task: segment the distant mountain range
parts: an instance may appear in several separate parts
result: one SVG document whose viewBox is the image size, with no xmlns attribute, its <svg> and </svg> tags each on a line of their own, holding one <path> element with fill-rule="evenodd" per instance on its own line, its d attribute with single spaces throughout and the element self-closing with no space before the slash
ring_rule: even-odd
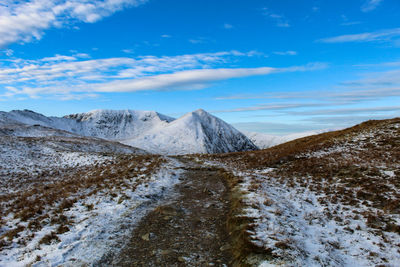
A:
<svg viewBox="0 0 400 267">
<path fill-rule="evenodd" d="M 41 114 L 28 110 L 16 110 L 8 112 L 0 112 L 0 135 L 27 136 L 33 137 L 56 136 L 78 136 L 95 137 L 118 142 L 146 150 L 152 153 L 167 154 L 212 153 L 219 153 L 254 150 L 259 149 L 246 136 L 227 123 L 203 110 L 200 109 L 189 113 L 177 119 L 152 111 L 145 111 L 123 110 L 119 111 L 111 110 L 97 110 L 86 113 L 68 115 L 63 117 L 47 117 Z"/>
<path fill-rule="evenodd" d="M 145 150 L 152 153 L 163 154 L 218 153 L 245 151 L 264 149 L 299 138 L 324 132 L 328 130 L 319 130 L 281 136 L 277 136 L 260 133 L 250 132 L 242 133 L 229 124 L 201 109 L 200 109 L 189 113 L 177 119 L 152 111 L 120 110 L 96 110 L 85 113 L 73 114 L 62 117 L 50 117 L 28 110 L 15 110 L 8 112 L 0 112 L 0 135 L 8 135 L 28 137 L 62 136 L 67 137 L 75 137 L 82 136 L 99 138 L 118 142 Z"/>
</svg>

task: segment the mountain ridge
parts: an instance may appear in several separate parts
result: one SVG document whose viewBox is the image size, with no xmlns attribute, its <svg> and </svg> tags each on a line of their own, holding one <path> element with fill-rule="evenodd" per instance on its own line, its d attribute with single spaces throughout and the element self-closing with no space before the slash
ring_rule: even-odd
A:
<svg viewBox="0 0 400 267">
<path fill-rule="evenodd" d="M 162 114 L 154 111 L 122 110 L 108 110 L 94 110 L 84 113 L 71 114 L 63 117 L 48 117 L 30 110 L 15 110 L 8 112 L 0 112 L 0 122 L 6 123 L 19 123 L 52 128 L 83 136 L 95 137 L 118 142 L 143 149 L 156 154 L 181 154 L 204 153 L 219 153 L 245 151 L 259 149 L 255 144 L 242 133 L 229 124 L 201 109 L 190 112 L 177 119 Z"/>
</svg>

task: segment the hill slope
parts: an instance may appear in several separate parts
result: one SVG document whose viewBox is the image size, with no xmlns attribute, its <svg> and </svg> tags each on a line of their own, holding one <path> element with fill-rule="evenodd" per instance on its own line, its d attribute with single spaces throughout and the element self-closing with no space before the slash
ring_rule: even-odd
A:
<svg viewBox="0 0 400 267">
<path fill-rule="evenodd" d="M 258 148 L 263 149 L 269 148 L 277 145 L 308 136 L 314 135 L 330 131 L 332 131 L 333 130 L 326 129 L 324 130 L 314 130 L 310 131 L 291 134 L 279 136 L 256 132 L 244 132 L 244 133 Z"/>
<path fill-rule="evenodd" d="M 243 210 L 247 215 L 248 225 L 244 233 L 250 242 L 259 248 L 250 253 L 245 252 L 246 261 L 252 258 L 264 259 L 264 264 L 276 264 L 300 266 L 369 266 L 378 265 L 393 266 L 400 261 L 399 239 L 400 233 L 400 118 L 390 120 L 369 121 L 348 129 L 303 138 L 260 151 L 203 156 L 203 160 L 208 160 L 210 164 L 223 165 L 242 180 L 240 187 L 245 196 Z"/>
</svg>

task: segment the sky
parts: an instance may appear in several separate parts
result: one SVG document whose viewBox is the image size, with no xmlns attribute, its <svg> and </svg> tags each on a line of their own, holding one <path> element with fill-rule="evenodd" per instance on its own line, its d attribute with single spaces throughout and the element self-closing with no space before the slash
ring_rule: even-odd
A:
<svg viewBox="0 0 400 267">
<path fill-rule="evenodd" d="M 0 110 L 30 109 L 48 116 L 59 116 L 99 109 L 114 109 L 153 110 L 176 118 L 188 112 L 201 108 L 245 131 L 253 131 L 279 135 L 319 129 L 336 129 L 350 126 L 369 119 L 382 119 L 400 116 L 400 1 L 396 0 L 234 0 L 43 0 L 19 1 L 1 0 L 0 5 Z"/>
</svg>

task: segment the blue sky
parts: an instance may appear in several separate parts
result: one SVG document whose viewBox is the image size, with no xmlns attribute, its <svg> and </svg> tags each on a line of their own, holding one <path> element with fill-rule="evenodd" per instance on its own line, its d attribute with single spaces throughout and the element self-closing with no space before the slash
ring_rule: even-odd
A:
<svg viewBox="0 0 400 267">
<path fill-rule="evenodd" d="M 368 119 L 380 119 L 400 116 L 400 2 L 396 0 L 313 1 L 282 0 L 278 1 L 238 0 L 232 1 L 216 0 L 50 0 L 14 1 L 5 0 L 0 3 L 0 110 L 29 109 L 48 115 L 56 116 L 98 109 L 124 109 L 153 110 L 176 117 L 193 110 L 202 108 L 243 130 L 282 134 L 318 129 L 346 127 Z"/>
</svg>

